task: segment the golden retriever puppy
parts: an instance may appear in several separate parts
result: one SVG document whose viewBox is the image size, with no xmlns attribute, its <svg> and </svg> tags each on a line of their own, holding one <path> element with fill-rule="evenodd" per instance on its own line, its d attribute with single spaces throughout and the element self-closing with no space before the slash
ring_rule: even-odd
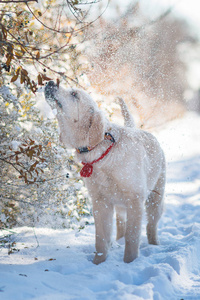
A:
<svg viewBox="0 0 200 300">
<path fill-rule="evenodd" d="M 78 89 L 66 89 L 59 87 L 51 80 L 45 87 L 45 97 L 52 108 L 57 108 L 57 117 L 60 129 L 60 139 L 65 146 L 76 149 L 77 157 L 83 164 L 83 168 L 80 173 L 83 178 L 90 195 L 92 199 L 96 233 L 96 254 L 93 261 L 96 264 L 103 263 L 106 259 L 111 242 L 114 207 L 116 211 L 117 229 L 117 239 L 125 237 L 125 243 L 124 262 L 129 263 L 138 257 L 143 209 L 144 203 L 146 204 L 147 224 L 147 235 L 149 244 L 158 244 L 157 230 L 157 226 L 163 210 L 163 198 L 165 183 L 165 160 L 163 152 L 154 136 L 144 131 L 137 129 L 125 103 L 121 98 L 119 100 L 125 121 L 125 126 L 121 126 L 109 122 L 93 100 L 85 91 Z"/>
</svg>

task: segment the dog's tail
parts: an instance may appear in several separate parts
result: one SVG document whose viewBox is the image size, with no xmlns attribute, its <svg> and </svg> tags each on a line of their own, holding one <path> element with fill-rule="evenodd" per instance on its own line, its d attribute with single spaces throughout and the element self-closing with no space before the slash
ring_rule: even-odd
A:
<svg viewBox="0 0 200 300">
<path fill-rule="evenodd" d="M 135 127 L 135 123 L 133 118 L 124 100 L 120 97 L 118 97 L 118 101 L 120 105 L 122 114 L 124 118 L 124 125 L 127 127 Z"/>
</svg>

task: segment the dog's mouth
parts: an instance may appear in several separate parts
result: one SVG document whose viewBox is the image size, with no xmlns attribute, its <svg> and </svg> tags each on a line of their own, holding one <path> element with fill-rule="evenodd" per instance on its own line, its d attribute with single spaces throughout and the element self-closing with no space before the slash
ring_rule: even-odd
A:
<svg viewBox="0 0 200 300">
<path fill-rule="evenodd" d="M 58 90 L 58 86 L 53 82 L 55 81 L 50 81 L 46 84 L 45 89 L 45 97 L 47 101 L 50 101 L 50 105 L 53 101 L 54 102 L 61 108 L 62 108 L 62 105 L 58 99 L 56 95 Z"/>
</svg>

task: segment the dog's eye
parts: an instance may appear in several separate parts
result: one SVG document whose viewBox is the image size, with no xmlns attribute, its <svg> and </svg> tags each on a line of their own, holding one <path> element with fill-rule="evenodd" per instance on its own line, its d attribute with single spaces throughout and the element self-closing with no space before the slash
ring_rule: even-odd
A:
<svg viewBox="0 0 200 300">
<path fill-rule="evenodd" d="M 71 94 L 73 97 L 78 99 L 78 92 L 76 91 L 72 91 Z"/>
</svg>

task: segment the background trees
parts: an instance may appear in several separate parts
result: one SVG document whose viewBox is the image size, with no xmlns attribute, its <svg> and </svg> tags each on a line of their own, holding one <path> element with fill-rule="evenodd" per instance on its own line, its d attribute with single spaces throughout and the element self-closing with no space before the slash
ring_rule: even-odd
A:
<svg viewBox="0 0 200 300">
<path fill-rule="evenodd" d="M 88 49 L 89 57 L 92 62 L 94 67 L 92 71 L 89 70 L 89 77 L 91 82 L 99 92 L 105 95 L 119 95 L 127 99 L 132 106 L 133 111 L 139 118 L 138 122 L 140 126 L 148 128 L 157 125 L 182 113 L 184 109 L 184 93 L 188 86 L 186 78 L 186 65 L 182 58 L 182 46 L 188 43 L 191 39 L 188 28 L 182 19 L 176 19 L 171 16 L 171 9 L 167 10 L 156 19 L 152 20 L 148 19 L 140 8 L 139 1 L 134 4 L 130 4 L 127 10 L 121 18 L 117 16 L 113 21 L 100 19 L 94 26 L 101 27 L 100 33 L 97 39 L 92 39 L 93 46 Z"/>
</svg>

